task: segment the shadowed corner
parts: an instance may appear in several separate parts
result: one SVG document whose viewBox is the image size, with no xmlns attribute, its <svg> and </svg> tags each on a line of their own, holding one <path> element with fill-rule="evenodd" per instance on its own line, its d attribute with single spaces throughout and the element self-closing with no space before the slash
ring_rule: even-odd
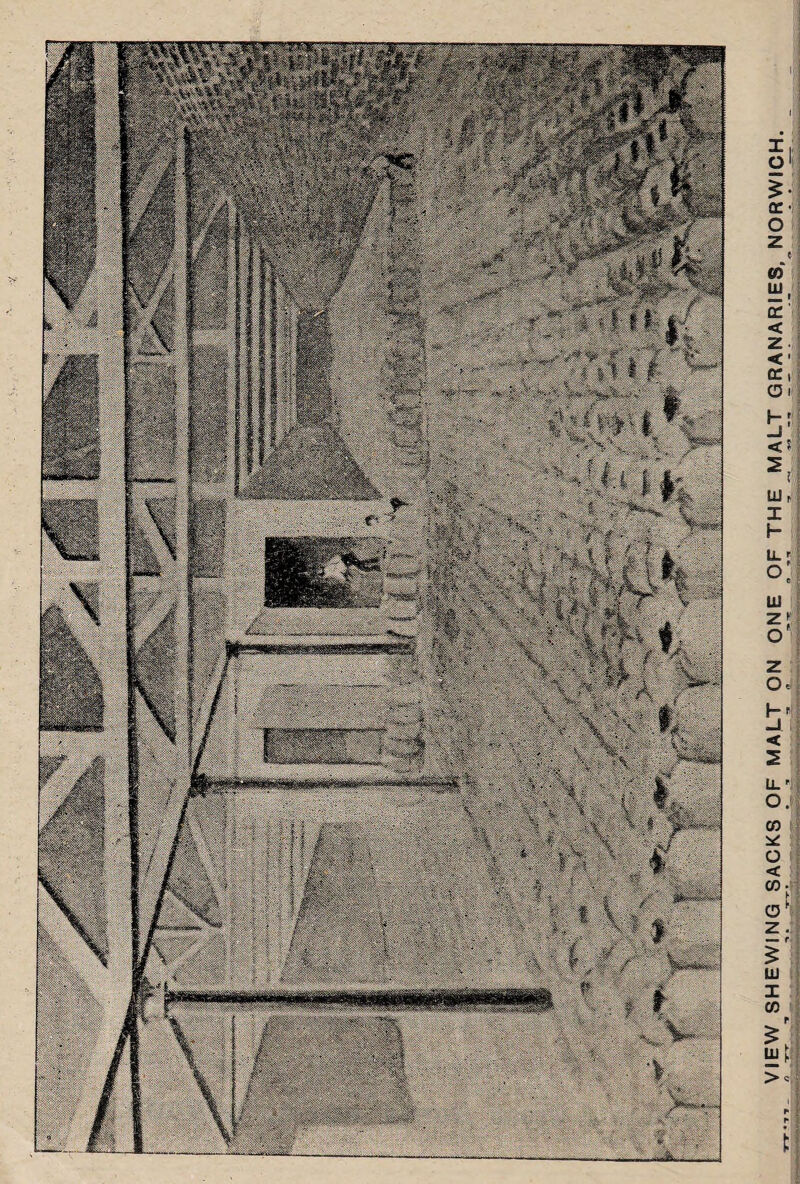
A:
<svg viewBox="0 0 800 1184">
<path fill-rule="evenodd" d="M 411 1122 L 415 1115 L 405 1075 L 402 1038 L 398 1023 L 388 1018 L 327 1016 L 274 1017 L 267 1021 L 240 1118 L 228 1149 L 231 1154 L 289 1155 L 299 1129 L 315 1125 L 358 1126 Z"/>
</svg>

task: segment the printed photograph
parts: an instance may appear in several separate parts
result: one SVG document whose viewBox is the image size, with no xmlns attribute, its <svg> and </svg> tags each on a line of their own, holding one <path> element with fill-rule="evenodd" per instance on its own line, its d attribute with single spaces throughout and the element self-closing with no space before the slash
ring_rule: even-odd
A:
<svg viewBox="0 0 800 1184">
<path fill-rule="evenodd" d="M 36 1150 L 138 1153 L 647 1161 L 720 1159 L 721 703 L 724 50 L 709 45 L 79 42 L 47 43 L 44 157 L 41 610 L 36 1080 Z"/>
</svg>

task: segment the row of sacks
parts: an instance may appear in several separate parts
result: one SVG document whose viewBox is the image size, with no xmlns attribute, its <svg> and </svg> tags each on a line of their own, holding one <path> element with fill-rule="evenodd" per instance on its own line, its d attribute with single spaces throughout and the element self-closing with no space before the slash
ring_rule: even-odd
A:
<svg viewBox="0 0 800 1184">
<path fill-rule="evenodd" d="M 634 400 L 616 396 L 601 398 L 590 395 L 571 399 L 563 410 L 559 407 L 551 432 L 555 437 L 565 433 L 572 441 L 594 445 L 603 449 L 611 446 L 624 455 L 681 459 L 692 445 L 719 443 L 722 435 L 721 372 L 719 368 L 696 372 L 680 392 L 670 390 L 646 393 Z"/>
<path fill-rule="evenodd" d="M 639 189 L 660 165 L 671 162 L 688 152 L 688 140 L 679 116 L 662 111 L 635 137 L 627 144 L 618 146 L 600 159 L 587 164 L 585 159 L 574 171 L 544 181 L 533 171 L 528 176 L 520 198 L 532 201 L 532 210 L 526 211 L 525 228 L 527 234 L 554 232 L 554 228 L 572 223 L 579 225 L 586 214 L 614 210 L 621 215 L 627 201 L 626 191 Z"/>
<path fill-rule="evenodd" d="M 420 311 L 419 272 L 415 243 L 417 224 L 413 171 L 393 167 L 389 174 L 390 223 L 385 264 L 387 344 L 381 375 L 389 432 L 396 461 L 412 477 L 423 470 L 426 462 L 426 452 L 421 391 L 425 375 L 424 340 Z"/>
<path fill-rule="evenodd" d="M 720 594 L 720 531 L 690 531 L 681 513 L 673 506 L 670 514 L 657 517 L 634 508 L 624 507 L 616 514 L 608 507 L 601 527 L 592 509 L 579 517 L 583 506 L 567 507 L 568 490 L 562 493 L 561 501 L 535 507 L 535 534 L 517 528 L 514 536 L 519 548 L 520 581 L 537 597 L 545 576 L 580 578 L 580 568 L 614 591 L 617 603 L 627 602 L 626 621 L 635 629 L 636 597 L 674 587 L 683 601 Z"/>
<path fill-rule="evenodd" d="M 551 460 L 551 472 L 596 496 L 601 496 L 618 505 L 659 515 L 669 514 L 676 506 L 688 524 L 699 527 L 713 527 L 720 525 L 722 510 L 721 485 L 721 445 L 701 445 L 687 451 L 676 465 L 667 467 L 662 458 L 642 458 L 623 453 L 610 447 L 601 450 L 587 445 L 573 445 L 562 449 Z"/>
<path fill-rule="evenodd" d="M 566 339 L 575 351 L 593 356 L 647 349 L 674 348 L 680 346 L 680 331 L 697 290 L 719 297 L 721 290 L 721 258 L 722 242 L 721 219 L 705 218 L 693 223 L 674 239 L 673 273 L 675 281 L 668 290 L 653 295 L 634 293 L 551 313 L 533 320 L 531 324 L 530 347 L 537 361 L 554 360 Z"/>
<path fill-rule="evenodd" d="M 663 1038 L 662 1050 L 655 1056 L 654 1071 L 669 1109 L 658 1131 L 667 1152 L 673 1158 L 692 1159 L 713 1158 L 719 1154 L 720 1048 L 721 816 L 721 771 L 718 748 L 714 760 L 703 760 L 712 753 L 708 750 L 689 753 L 700 760 L 680 760 L 669 774 L 655 778 L 654 803 L 677 827 L 664 850 L 654 850 L 654 863 L 669 879 L 677 897 L 663 920 L 665 949 L 669 958 L 669 969 L 648 993 L 652 1008 L 651 1040 Z"/>
<path fill-rule="evenodd" d="M 401 506 L 392 516 L 391 533 L 384 550 L 382 612 L 387 633 L 413 641 L 418 634 L 422 573 L 422 514 L 416 506 Z M 415 650 L 393 655 L 388 661 L 388 706 L 382 744 L 382 763 L 400 775 L 407 776 L 419 771 L 424 757 L 423 732 L 423 703 L 422 684 L 417 668 Z"/>
<path fill-rule="evenodd" d="M 605 170 L 614 173 L 616 152 L 635 164 L 648 158 L 647 135 L 656 120 L 671 115 L 678 119 L 686 135 L 695 140 L 720 134 L 722 123 L 722 62 L 708 61 L 690 65 L 685 58 L 676 54 L 670 56 L 648 74 L 609 70 L 610 60 L 598 67 L 594 76 L 586 79 L 580 94 L 589 95 L 582 119 L 575 120 L 577 101 L 574 93 L 552 106 L 532 130 L 535 153 L 517 175 L 526 186 L 540 188 L 547 179 L 556 179 L 562 172 L 578 167 L 594 154 Z M 643 143 L 631 152 L 631 144 L 640 139 Z"/>
<path fill-rule="evenodd" d="M 715 139 L 687 145 L 684 154 L 654 165 L 647 171 L 638 188 L 632 188 L 611 208 L 600 205 L 561 221 L 551 221 L 540 229 L 534 229 L 529 218 L 525 220 L 525 231 L 530 243 L 538 247 L 538 256 L 545 265 L 574 267 L 577 263 L 618 249 L 638 238 L 696 218 L 717 217 L 721 216 L 722 159 L 720 142 Z"/>
<path fill-rule="evenodd" d="M 714 295 L 721 294 L 721 220 L 718 209 L 714 214 L 679 219 L 666 228 L 655 227 L 645 236 L 625 245 L 611 242 L 604 253 L 579 260 L 566 270 L 561 259 L 549 260 L 542 240 L 533 238 L 524 246 L 528 287 L 520 280 L 521 313 L 527 312 L 531 322 L 557 312 L 574 313 L 579 326 L 581 316 L 592 314 L 592 305 L 623 297 L 658 299 L 673 290 L 695 289 Z M 475 233 L 467 228 L 463 232 L 469 242 Z M 502 300 L 507 301 L 514 293 L 506 293 Z"/>
<path fill-rule="evenodd" d="M 696 873 L 698 849 L 697 823 L 713 821 L 713 788 L 699 783 L 693 767 L 680 761 L 673 771 L 670 792 L 662 781 L 656 786 L 662 806 L 668 801 L 677 822 L 691 823 L 687 835 L 673 844 L 665 839 L 666 851 L 652 851 L 645 876 L 632 877 L 633 858 L 623 860 L 612 875 L 606 866 L 592 867 L 593 884 L 585 860 L 563 854 L 581 846 L 581 835 L 547 832 L 547 821 L 537 816 L 550 813 L 537 802 L 531 808 L 543 842 L 562 852 L 551 868 L 542 868 L 552 892 L 551 903 L 559 902 L 553 914 L 550 949 L 560 977 L 573 982 L 589 977 L 589 984 L 582 981 L 583 995 L 587 992 L 597 965 L 605 968 L 658 952 L 663 966 L 667 951 L 677 965 L 705 964 L 718 940 L 707 936 L 699 938 L 694 926 L 698 917 L 708 930 L 709 911 L 704 902 L 675 902 L 676 893 L 711 895 L 719 890 L 713 872 Z M 602 781 L 603 773 L 586 771 L 593 797 L 581 794 L 583 812 L 610 837 L 615 830 L 614 811 L 610 802 L 606 810 L 597 811 L 598 776 Z M 640 827 L 645 843 L 649 835 L 645 824 Z M 567 767 L 559 756 L 558 763 L 563 770 Z M 597 891 L 597 883 L 603 883 L 603 892 Z"/>
<path fill-rule="evenodd" d="M 615 712 L 639 736 L 641 747 L 657 765 L 660 760 L 679 757 L 700 762 L 712 762 L 720 760 L 721 736 L 721 697 L 719 684 L 684 684 L 685 674 L 678 660 L 671 664 L 668 674 L 673 686 L 659 685 L 659 678 L 655 679 L 657 694 L 653 695 L 644 687 L 638 689 L 636 676 L 631 676 L 620 683 L 611 697 Z"/>
<path fill-rule="evenodd" d="M 549 885 L 549 931 L 546 944 L 550 960 L 559 982 L 580 988 L 581 996 L 596 1011 L 602 991 L 611 992 L 606 1006 L 621 1006 L 618 1022 L 626 1021 L 650 1043 L 664 1046 L 676 1037 L 719 1035 L 719 1016 L 704 1005 L 695 1013 L 679 988 L 693 982 L 709 986 L 717 971 L 715 1000 L 718 1004 L 718 973 L 720 961 L 720 903 L 718 897 L 686 898 L 679 895 L 682 880 L 674 884 L 668 880 L 645 894 L 620 867 L 599 886 L 589 878 L 584 861 L 572 855 L 564 863 L 564 873 Z M 668 995 L 668 987 L 675 974 L 674 993 Z"/>
<path fill-rule="evenodd" d="M 393 167 L 388 170 L 390 222 L 385 263 L 387 347 L 381 373 L 388 426 L 395 459 L 408 475 L 403 484 L 404 491 L 417 492 L 426 457 L 421 389 L 424 379 L 424 344 L 420 315 L 419 271 L 415 241 L 417 229 L 413 170 Z M 417 635 L 421 585 L 421 514 L 414 505 L 402 505 L 394 513 L 384 554 L 382 611 L 388 632 L 413 641 Z M 396 654 L 388 662 L 387 714 L 382 739 L 382 763 L 401 777 L 419 774 L 424 759 L 422 682 L 418 674 L 415 651 Z"/>
<path fill-rule="evenodd" d="M 720 675 L 719 611 L 715 606 L 703 617 L 693 609 L 685 614 L 702 625 L 702 637 L 689 636 L 673 657 L 666 658 L 658 647 L 651 649 L 626 637 L 618 619 L 598 617 L 559 591 L 541 598 L 528 615 L 532 625 L 537 619 L 561 657 L 559 663 L 532 642 L 528 643 L 545 673 L 605 740 L 606 745 L 630 766 L 658 774 L 679 759 L 710 762 L 720 757 L 720 696 L 718 683 L 692 681 Z M 653 806 L 647 801 L 646 825 L 653 834 L 667 833 L 662 826 L 653 827 Z"/>
<path fill-rule="evenodd" d="M 549 186 L 549 193 L 556 199 L 553 203 L 543 202 L 543 209 L 564 221 L 587 208 L 600 208 L 612 203 L 625 203 L 624 192 L 630 189 L 640 190 L 664 175 L 658 166 L 669 165 L 667 176 L 682 161 L 697 161 L 700 155 L 711 150 L 709 146 L 718 141 L 721 133 L 721 117 L 716 122 L 704 121 L 707 131 L 698 137 L 697 126 L 688 126 L 689 107 L 673 92 L 674 111 L 666 109 L 659 112 L 632 137 L 613 147 L 599 159 L 576 169 Z M 721 82 L 720 67 L 708 66 L 706 70 L 715 70 L 718 93 L 717 115 L 720 116 Z M 699 199 L 696 184 L 688 199 L 690 203 Z M 697 79 L 697 73 L 689 72 L 687 83 Z M 697 163 L 686 166 L 696 174 Z"/>
<path fill-rule="evenodd" d="M 387 709 L 382 740 L 381 761 L 384 766 L 401 776 L 409 776 L 420 772 L 424 756 L 423 731 L 423 703 L 422 684 L 417 668 L 415 654 L 408 652 L 400 652 L 389 657 L 387 661 Z"/>
<path fill-rule="evenodd" d="M 599 352 L 563 351 L 565 339 L 554 336 L 539 340 L 540 354 L 546 352 L 553 357 L 528 359 L 533 363 L 526 372 L 526 381 L 532 391 L 546 397 L 565 396 L 632 397 L 681 389 L 695 377 L 695 370 L 717 368 L 721 362 L 722 303 L 719 297 L 702 294 L 690 295 L 665 299 L 663 324 L 659 328 L 664 342 L 644 344 L 639 348 L 605 349 Z"/>
<path fill-rule="evenodd" d="M 671 1158 L 703 1158 L 714 1153 L 714 1107 L 719 1105 L 719 1081 L 713 1063 L 719 1028 L 720 909 L 718 880 L 713 871 L 700 876 L 693 865 L 704 856 L 692 826 L 683 842 L 676 839 L 659 859 L 651 858 L 652 877 L 644 882 L 631 875 L 631 863 L 595 869 L 591 880 L 585 861 L 569 853 L 549 885 L 550 925 L 543 948 L 557 987 L 555 994 L 559 1010 L 569 1012 L 578 1041 L 597 1064 L 605 1060 L 610 1075 L 619 1074 L 620 1056 L 646 1097 L 653 1133 Z M 683 761 L 673 770 L 675 800 L 692 810 L 691 821 L 712 817 L 710 798 L 721 796 L 706 785 L 699 793 L 704 805 L 698 805 L 694 772 Z M 580 836 L 561 832 L 554 841 L 563 854 L 581 843 Z M 711 1121 L 681 1111 L 698 1106 Z M 704 841 L 718 845 L 719 832 L 710 830 Z M 590 834 L 584 840 L 587 851 L 592 842 Z M 554 837 L 542 831 L 545 841 Z"/>
<path fill-rule="evenodd" d="M 578 1025 L 581 1040 L 597 1058 L 623 1056 L 644 1088 L 658 1090 L 659 1100 L 651 1106 L 655 1133 L 669 1158 L 712 1158 L 716 1154 L 719 1095 L 720 965 L 719 831 L 711 826 L 678 828 L 666 851 L 651 859 L 656 884 L 661 876 L 664 883 L 631 908 L 637 890 L 624 867 L 602 877 L 602 892 L 589 879 L 582 859 L 565 861 L 567 884 L 558 883 L 551 897 L 551 928 L 546 947 L 551 969 L 560 985 L 557 994 L 561 1009 L 568 1008 Z M 686 821 L 709 821 L 719 810 L 719 779 L 713 789 L 704 773 L 701 787 L 690 763 L 680 761 L 673 771 L 674 800 L 692 812 Z M 560 838 L 561 847 L 568 850 L 565 835 Z"/>
<path fill-rule="evenodd" d="M 661 587 L 642 597 L 636 610 L 642 647 L 648 649 L 642 666 L 641 723 L 653 734 L 653 756 L 641 786 L 629 794 L 626 804 L 633 823 L 654 838 L 651 865 L 675 899 L 652 924 L 669 962 L 657 981 L 649 982 L 642 1002 L 652 1021 L 642 1029 L 645 1039 L 661 1045 L 652 1062 L 666 1110 L 657 1123 L 657 1136 L 668 1156 L 678 1159 L 713 1158 L 719 1154 L 720 1052 L 721 784 L 721 561 L 719 531 L 694 530 L 688 541 L 706 574 L 699 582 L 683 581 L 680 592 L 672 580 L 671 553 L 662 540 L 650 539 L 646 555 L 656 561 L 643 568 L 641 551 L 627 570 L 628 591 L 660 583 Z"/>
<path fill-rule="evenodd" d="M 591 1047 L 619 1047 L 618 1031 L 626 1031 L 624 1047 L 662 1096 L 652 1115 L 664 1154 L 673 1158 L 713 1158 L 718 1149 L 719 1076 L 720 824 L 721 811 L 719 686 L 703 681 L 719 677 L 719 539 L 693 547 L 700 568 L 682 581 L 683 591 L 717 594 L 682 600 L 669 584 L 674 565 L 664 561 L 668 552 L 653 547 L 649 578 L 668 587 L 640 596 L 629 586 L 623 593 L 637 609 L 627 614 L 640 633 L 632 648 L 649 674 L 649 656 L 688 666 L 687 674 L 699 685 L 686 685 L 669 705 L 641 693 L 639 699 L 648 706 L 633 723 L 653 736 L 648 777 L 624 790 L 623 805 L 633 831 L 652 843 L 649 862 L 653 877 L 642 899 L 643 881 L 628 880 L 629 866 L 612 875 L 604 868 L 592 884 L 583 860 L 564 865 L 569 883 L 557 882 L 551 900 L 553 924 L 549 944 L 553 968 L 564 985 Z M 632 555 L 633 541 L 625 553 L 637 563 L 628 571 L 631 583 L 642 579 L 641 556 Z M 575 836 L 562 836 L 561 851 L 575 845 Z M 603 833 L 614 823 L 610 812 Z"/>
<path fill-rule="evenodd" d="M 720 337 L 721 309 L 715 297 L 703 297 L 695 300 L 688 310 L 685 321 L 674 323 L 671 330 L 680 335 L 683 348 L 678 350 L 672 348 L 625 350 L 594 354 L 576 352 L 555 357 L 549 362 L 532 364 L 525 372 L 526 384 L 530 390 L 550 400 L 559 397 L 581 398 L 586 397 L 646 398 L 680 391 L 697 381 L 696 369 L 717 369 L 721 361 Z"/>
<path fill-rule="evenodd" d="M 709 224 L 719 222 L 718 217 L 687 220 L 649 234 L 626 246 L 618 246 L 603 255 L 580 261 L 568 270 L 560 263 L 548 263 L 534 245 L 524 236 L 516 245 L 516 253 L 524 257 L 525 273 L 518 276 L 513 289 L 506 288 L 500 293 L 488 290 L 481 305 L 486 311 L 485 328 L 501 322 L 506 307 L 531 321 L 559 312 L 590 312 L 593 304 L 628 296 L 657 298 L 673 290 L 693 287 L 687 259 L 691 255 L 695 275 L 708 270 L 708 280 L 694 285 L 699 290 L 713 292 L 715 288 L 713 255 L 715 235 Z M 461 262 L 458 254 L 454 261 L 452 253 L 459 245 L 481 243 L 480 236 L 469 221 L 465 226 L 443 237 L 443 257 L 450 262 L 449 273 Z M 479 307 L 463 309 L 464 282 L 459 278 L 451 294 L 460 298 L 449 305 L 447 285 L 437 290 L 440 315 L 462 315 L 468 311 L 481 312 Z M 692 225 L 698 228 L 690 239 L 689 234 Z M 459 237 L 454 245 L 453 233 Z"/>
<path fill-rule="evenodd" d="M 567 273 L 554 271 L 542 279 L 542 302 L 549 310 L 568 309 L 608 299 L 634 294 L 638 297 L 663 295 L 671 289 L 687 286 L 691 279 L 680 266 L 683 261 L 683 244 L 692 223 L 701 219 L 686 219 L 628 245 L 611 250 L 605 256 L 581 261 Z M 699 256 L 700 248 L 695 242 L 694 250 Z M 540 309 L 534 305 L 534 313 Z"/>
</svg>

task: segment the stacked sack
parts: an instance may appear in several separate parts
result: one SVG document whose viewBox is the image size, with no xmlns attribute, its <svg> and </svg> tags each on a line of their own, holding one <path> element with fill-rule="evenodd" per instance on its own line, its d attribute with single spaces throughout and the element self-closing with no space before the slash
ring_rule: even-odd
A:
<svg viewBox="0 0 800 1184">
<path fill-rule="evenodd" d="M 438 271 L 426 294 L 429 335 L 436 348 L 435 389 L 434 524 L 448 559 L 431 572 L 431 602 L 438 611 L 436 673 L 458 702 L 461 636 L 451 587 L 462 589 L 483 631 L 498 631 L 520 706 L 511 726 L 521 781 L 501 799 L 491 795 L 481 822 L 522 916 L 525 878 L 511 860 L 511 819 L 541 863 L 535 956 L 554 984 L 554 1003 L 572 1047 L 618 1127 L 614 1138 L 621 1154 L 709 1160 L 719 1155 L 719 919 L 720 915 L 722 275 L 721 63 L 687 51 L 580 51 L 552 77 L 564 92 L 528 98 L 524 87 L 482 95 L 475 78 L 452 79 L 451 126 L 429 125 L 424 205 L 438 216 L 426 230 Z M 496 201 L 522 230 L 513 242 L 458 213 L 459 191 L 490 161 Z M 499 133 L 469 115 L 500 105 Z M 486 327 L 500 316 L 514 319 L 512 332 Z M 514 794 L 525 806 L 518 824 Z"/>
<path fill-rule="evenodd" d="M 628 1033 L 620 1048 L 634 1080 L 655 1080 L 659 1093 L 652 1117 L 660 1152 L 678 1160 L 719 1156 L 719 984 L 721 756 L 721 274 L 720 65 L 709 61 L 687 71 L 670 95 L 671 113 L 656 116 L 585 176 L 587 196 L 617 195 L 623 223 L 614 225 L 615 213 L 590 223 L 606 248 L 614 232 L 658 230 L 647 242 L 618 248 L 599 266 L 580 262 L 587 240 L 582 231 L 558 240 L 554 250 L 604 299 L 596 304 L 555 313 L 559 329 L 565 322 L 578 349 L 538 377 L 538 391 L 554 402 L 554 423 L 566 446 L 556 463 L 561 475 L 605 502 L 597 517 L 610 525 L 603 565 L 619 593 L 616 608 L 589 644 L 609 676 L 618 662 L 619 680 L 611 695 L 616 714 L 631 734 L 621 759 L 640 753 L 642 776 L 627 781 L 622 803 L 635 834 L 652 840 L 649 868 L 632 877 L 606 867 L 593 883 L 608 886 L 603 910 L 592 892 L 574 893 L 590 874 L 584 862 L 567 863 L 553 900 L 555 919 L 554 966 L 579 981 L 575 1013 L 598 1032 L 607 1051 L 622 1018 Z M 645 176 L 636 173 L 635 161 L 652 158 Z"/>
<path fill-rule="evenodd" d="M 416 193 L 413 168 L 388 166 L 389 200 L 389 220 L 385 266 L 388 335 L 386 356 L 382 371 L 382 393 L 385 401 L 394 457 L 405 491 L 420 490 L 427 463 L 422 393 L 425 377 L 425 360 L 424 338 L 420 312 L 419 267 L 417 240 Z"/>
<path fill-rule="evenodd" d="M 422 395 L 425 375 L 423 330 L 421 325 L 417 244 L 416 201 L 413 166 L 410 161 L 407 167 L 388 165 L 389 215 L 385 269 L 388 332 L 386 358 L 382 369 L 383 391 L 398 480 L 396 492 L 411 502 L 422 501 L 427 460 Z M 420 511 L 414 504 L 402 506 L 394 513 L 384 554 L 384 582 L 381 606 L 388 632 L 408 640 L 413 646 L 389 660 L 388 714 L 382 744 L 382 763 L 400 776 L 420 775 L 424 759 L 422 682 L 417 668 L 416 641 L 418 635 L 423 581 L 423 525 Z"/>
<path fill-rule="evenodd" d="M 387 632 L 415 643 L 419 629 L 423 538 L 421 513 L 416 507 L 402 506 L 394 515 L 384 553 L 384 592 L 380 606 L 385 618 Z M 420 772 L 424 756 L 423 739 L 422 684 L 417 667 L 416 644 L 389 659 L 388 713 L 382 742 L 382 763 L 399 774 L 410 775 Z"/>
</svg>

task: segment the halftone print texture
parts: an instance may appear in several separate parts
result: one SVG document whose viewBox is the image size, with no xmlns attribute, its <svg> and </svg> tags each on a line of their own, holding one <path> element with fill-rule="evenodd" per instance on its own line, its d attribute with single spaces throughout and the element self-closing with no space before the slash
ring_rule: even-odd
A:
<svg viewBox="0 0 800 1184">
<path fill-rule="evenodd" d="M 696 46 L 50 42 L 45 133 L 44 322 L 36 1148 L 47 1151 L 715 1161 L 720 1157 L 723 50 Z"/>
</svg>

